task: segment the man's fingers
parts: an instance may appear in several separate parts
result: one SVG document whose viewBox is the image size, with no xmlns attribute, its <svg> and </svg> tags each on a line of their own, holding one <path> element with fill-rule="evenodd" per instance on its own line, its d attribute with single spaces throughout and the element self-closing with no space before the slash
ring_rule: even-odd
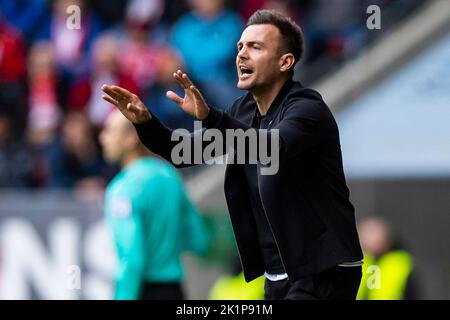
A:
<svg viewBox="0 0 450 320">
<path fill-rule="evenodd" d="M 191 81 L 186 73 L 183 73 L 182 78 L 184 81 L 187 87 L 193 86 L 193 85 L 192 81 Z"/>
<path fill-rule="evenodd" d="M 134 95 L 129 91 L 125 89 L 118 86 L 113 85 L 112 87 L 111 85 L 112 90 L 117 94 L 122 96 L 122 98 L 125 98 L 132 99 Z"/>
<path fill-rule="evenodd" d="M 176 70 L 178 71 L 173 74 L 174 77 L 180 84 L 184 89 L 188 89 L 191 85 L 193 85 L 192 81 L 189 78 L 186 73 L 184 73 L 180 70 Z"/>
<path fill-rule="evenodd" d="M 203 97 L 201 93 L 198 89 L 198 88 L 193 85 L 192 86 L 191 84 L 190 89 L 193 93 L 195 98 L 204 104 L 205 104 L 204 98 Z"/>
<path fill-rule="evenodd" d="M 175 93 L 172 91 L 167 91 L 166 96 L 173 101 L 181 106 L 183 103 L 183 99 Z"/>
<path fill-rule="evenodd" d="M 173 75 L 174 78 L 179 84 L 183 89 L 187 89 L 188 87 L 185 83 L 185 82 L 182 77 L 178 72 L 175 72 Z"/>
<path fill-rule="evenodd" d="M 117 107 L 119 107 L 119 105 L 118 101 L 117 101 L 111 97 L 109 96 L 104 95 L 103 94 L 102 99 L 116 106 Z"/>
<path fill-rule="evenodd" d="M 102 86 L 102 91 L 108 95 L 110 96 L 117 101 L 122 97 L 114 91 L 111 86 L 105 85 Z"/>
</svg>

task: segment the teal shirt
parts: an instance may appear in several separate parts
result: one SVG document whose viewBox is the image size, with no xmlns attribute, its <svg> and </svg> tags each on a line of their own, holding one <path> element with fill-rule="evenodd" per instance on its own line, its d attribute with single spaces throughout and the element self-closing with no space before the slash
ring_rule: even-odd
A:
<svg viewBox="0 0 450 320">
<path fill-rule="evenodd" d="M 128 165 L 111 181 L 106 190 L 105 199 L 105 217 L 112 230 L 118 261 L 118 271 L 116 277 L 115 299 L 138 299 L 140 294 L 141 286 L 144 282 L 181 282 L 184 277 L 181 254 L 187 250 L 197 254 L 204 254 L 208 251 L 210 237 L 201 217 L 188 198 L 184 189 L 183 183 L 175 168 L 167 163 L 155 158 L 141 158 Z"/>
</svg>

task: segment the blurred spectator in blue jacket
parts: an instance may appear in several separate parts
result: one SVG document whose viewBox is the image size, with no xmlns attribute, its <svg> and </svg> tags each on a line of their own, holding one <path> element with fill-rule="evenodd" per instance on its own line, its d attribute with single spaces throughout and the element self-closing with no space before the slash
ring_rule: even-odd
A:
<svg viewBox="0 0 450 320">
<path fill-rule="evenodd" d="M 22 32 L 26 44 L 28 44 L 44 37 L 47 31 L 50 18 L 49 1 L 45 0 L 0 0 L 0 13 L 15 27 Z"/>
<path fill-rule="evenodd" d="M 231 103 L 242 94 L 236 87 L 236 72 L 235 68 L 236 44 L 240 38 L 243 25 L 241 20 L 237 13 L 227 9 L 223 0 L 189 0 L 192 11 L 181 17 L 173 28 L 172 43 L 180 52 L 184 60 L 185 65 L 189 66 L 189 73 L 193 80 L 201 89 L 207 100 L 218 107 L 223 108 Z"/>
</svg>

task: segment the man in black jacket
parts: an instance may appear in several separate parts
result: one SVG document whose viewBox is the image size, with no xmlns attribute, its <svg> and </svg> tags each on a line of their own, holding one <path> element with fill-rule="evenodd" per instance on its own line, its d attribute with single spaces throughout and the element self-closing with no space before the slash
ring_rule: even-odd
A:
<svg viewBox="0 0 450 320">
<path fill-rule="evenodd" d="M 173 76 L 185 90 L 184 99 L 170 91 L 166 95 L 178 104 L 184 111 L 202 122 L 203 130 L 214 128 L 225 135 L 226 130 L 257 130 L 257 145 L 271 140 L 276 133 L 277 147 L 271 146 L 271 153 L 278 152 L 279 168 L 275 174 L 261 174 L 261 169 L 268 164 L 248 162 L 244 164 L 228 164 L 225 178 L 225 193 L 246 282 L 265 274 L 265 299 L 355 299 L 361 277 L 362 254 L 355 225 L 354 209 L 350 201 L 343 171 L 338 129 L 332 114 L 318 93 L 292 80 L 293 69 L 303 52 L 303 36 L 299 27 L 290 19 L 274 11 L 263 10 L 257 12 L 250 18 L 237 46 L 236 66 L 239 78 L 238 87 L 249 92 L 238 100 L 224 113 L 208 105 L 186 74 L 178 70 Z M 101 88 L 107 95 L 102 98 L 117 106 L 128 119 L 133 122 L 142 141 L 149 149 L 172 162 L 172 151 L 177 142 L 171 139 L 172 131 L 161 124 L 158 120 L 135 95 L 119 87 L 106 85 Z M 195 132 L 190 136 L 193 141 L 199 132 Z M 185 163 L 177 166 L 190 165 Z"/>
</svg>

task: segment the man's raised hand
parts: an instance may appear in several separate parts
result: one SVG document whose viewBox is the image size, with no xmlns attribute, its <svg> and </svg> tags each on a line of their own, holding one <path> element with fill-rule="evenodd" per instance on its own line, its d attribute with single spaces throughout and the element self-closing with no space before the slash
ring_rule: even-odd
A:
<svg viewBox="0 0 450 320">
<path fill-rule="evenodd" d="M 102 99 L 116 106 L 126 118 L 130 121 L 135 124 L 140 124 L 148 121 L 152 118 L 151 114 L 146 107 L 138 97 L 134 94 L 123 88 L 116 86 L 103 85 L 102 90 L 106 95 L 102 95 Z"/>
<path fill-rule="evenodd" d="M 168 98 L 172 100 L 180 106 L 183 110 L 185 112 L 199 120 L 204 120 L 207 116 L 209 112 L 209 108 L 200 92 L 193 84 L 187 75 L 180 70 L 179 70 L 173 74 L 174 79 L 177 81 L 184 90 L 185 94 L 184 98 L 182 98 L 172 91 L 168 91 L 166 94 Z"/>
<path fill-rule="evenodd" d="M 122 113 L 125 117 L 133 123 L 138 124 L 151 120 L 152 116 L 146 107 L 136 95 L 123 88 L 116 86 L 102 85 L 102 91 L 107 95 L 101 96 L 104 100 L 116 106 Z M 186 74 L 179 70 L 173 74 L 173 76 L 184 90 L 186 95 L 182 98 L 172 91 L 166 93 L 167 97 L 179 105 L 183 110 L 185 112 L 199 120 L 204 120 L 207 116 L 209 112 L 209 108 L 200 92 L 193 84 Z"/>
</svg>

